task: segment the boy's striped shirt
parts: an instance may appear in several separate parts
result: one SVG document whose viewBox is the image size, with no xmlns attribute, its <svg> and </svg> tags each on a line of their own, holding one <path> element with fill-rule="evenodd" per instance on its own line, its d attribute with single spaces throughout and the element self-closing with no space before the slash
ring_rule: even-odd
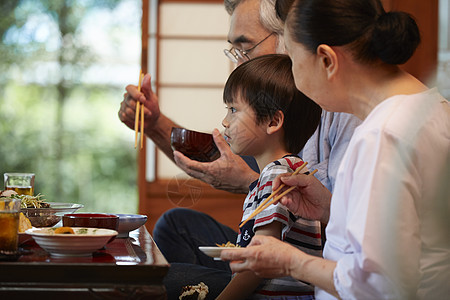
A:
<svg viewBox="0 0 450 300">
<path fill-rule="evenodd" d="M 282 240 L 311 255 L 322 256 L 322 244 L 321 237 L 320 222 L 302 219 L 295 216 L 280 204 L 270 206 L 244 225 L 240 230 L 236 243 L 242 247 L 248 246 L 254 234 L 256 228 L 262 226 L 269 224 L 275 221 L 282 223 Z M 297 155 L 289 155 L 267 165 L 262 171 L 258 180 L 254 182 L 250 185 L 250 190 L 244 202 L 242 222 L 272 193 L 272 181 L 280 174 L 292 172 L 304 163 Z M 303 299 L 312 297 L 314 294 L 314 287 L 306 283 L 294 279 L 290 277 L 279 278 L 264 280 L 264 282 L 252 296 L 252 299 Z"/>
</svg>

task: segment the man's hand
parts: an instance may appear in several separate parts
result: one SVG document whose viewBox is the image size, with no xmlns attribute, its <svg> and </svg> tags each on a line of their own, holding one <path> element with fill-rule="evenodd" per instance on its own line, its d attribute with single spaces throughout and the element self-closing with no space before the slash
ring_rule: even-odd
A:
<svg viewBox="0 0 450 300">
<path fill-rule="evenodd" d="M 249 185 L 258 178 L 259 174 L 253 171 L 245 162 L 241 157 L 232 153 L 230 148 L 223 137 L 216 128 L 213 132 L 213 138 L 221 154 L 220 158 L 212 162 L 200 162 L 192 160 L 188 158 L 178 151 L 174 151 L 174 159 L 178 166 L 191 176 L 201 180 L 209 184 L 215 188 L 235 193 L 248 193 Z"/>
<path fill-rule="evenodd" d="M 160 116 L 160 112 L 157 95 L 152 91 L 151 84 L 151 76 L 148 74 L 144 76 L 143 82 L 141 87 L 141 91 L 138 91 L 137 86 L 133 85 L 129 85 L 125 88 L 127 92 L 124 95 L 124 100 L 122 101 L 120 109 L 118 113 L 119 119 L 130 128 L 134 130 L 136 107 L 137 100 L 138 101 L 144 104 L 144 121 L 146 135 L 154 127 Z"/>
</svg>

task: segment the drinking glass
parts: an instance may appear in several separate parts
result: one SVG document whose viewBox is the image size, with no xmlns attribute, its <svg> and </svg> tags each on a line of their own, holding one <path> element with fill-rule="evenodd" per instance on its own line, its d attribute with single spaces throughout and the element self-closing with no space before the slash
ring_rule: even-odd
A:
<svg viewBox="0 0 450 300">
<path fill-rule="evenodd" d="M 31 173 L 4 173 L 4 182 L 5 190 L 15 190 L 18 194 L 27 195 L 34 195 L 34 184 L 35 174 Z"/>
<path fill-rule="evenodd" d="M 15 255 L 18 250 L 18 235 L 19 223 L 20 203 L 21 203 L 20 199 L 0 198 L 0 257 L 2 256 Z"/>
</svg>

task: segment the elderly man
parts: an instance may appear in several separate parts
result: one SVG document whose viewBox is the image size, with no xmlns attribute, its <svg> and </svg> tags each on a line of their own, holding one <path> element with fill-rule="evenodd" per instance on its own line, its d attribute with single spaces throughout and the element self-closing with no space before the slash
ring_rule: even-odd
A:
<svg viewBox="0 0 450 300">
<path fill-rule="evenodd" d="M 236 240 L 237 233 L 230 228 L 219 223 L 206 214 L 187 209 L 177 208 L 167 212 L 158 220 L 153 233 L 156 242 L 167 259 L 172 265 L 165 283 L 168 291 L 169 299 L 176 297 L 180 290 L 180 286 L 188 284 L 196 284 L 203 280 L 209 287 L 210 295 L 217 296 L 231 278 L 231 273 L 227 263 L 213 261 L 199 252 L 198 245 L 210 245 Z M 200 179 L 216 188 L 239 193 L 247 193 L 249 185 L 258 178 L 258 174 L 249 167 L 242 158 L 232 153 L 222 136 L 216 130 L 213 134 L 215 141 L 221 152 L 221 158 L 208 164 L 190 160 L 179 152 L 173 152 L 170 146 L 170 132 L 172 127 L 177 125 L 160 112 L 156 96 L 151 92 L 150 76 L 146 75 L 142 88 L 150 96 L 147 100 L 142 93 L 138 92 L 136 86 L 129 85 L 119 112 L 119 117 L 129 128 L 134 129 L 135 101 L 140 100 L 145 106 L 145 133 L 167 156 L 175 160 L 178 165 L 191 176 Z M 235 64 L 240 64 L 247 60 L 261 55 L 275 53 L 284 53 L 283 24 L 275 15 L 275 0 L 225 0 L 225 7 L 232 16 L 228 38 L 232 48 L 224 52 Z M 306 145 L 302 154 L 303 159 L 309 163 L 309 168 L 318 170 L 316 177 L 332 192 L 336 172 L 354 129 L 361 122 L 351 115 L 340 113 L 330 113 L 324 111 L 318 128 Z"/>
</svg>

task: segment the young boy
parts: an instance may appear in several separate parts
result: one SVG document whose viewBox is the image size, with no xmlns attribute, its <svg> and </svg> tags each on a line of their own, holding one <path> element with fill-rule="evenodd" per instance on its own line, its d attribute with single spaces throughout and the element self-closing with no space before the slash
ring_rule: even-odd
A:
<svg viewBox="0 0 450 300">
<path fill-rule="evenodd" d="M 233 152 L 239 155 L 247 155 L 255 157 L 259 167 L 262 171 L 258 180 L 253 183 L 243 205 L 243 221 L 272 193 L 272 180 L 281 173 L 292 172 L 304 163 L 297 155 L 318 126 L 321 114 L 321 108 L 311 100 L 296 89 L 291 70 L 292 65 L 288 55 L 266 55 L 251 60 L 241 65 L 232 72 L 225 86 L 224 93 L 224 101 L 227 106 L 227 114 L 222 124 L 225 128 L 224 134 Z M 306 220 L 297 218 L 280 204 L 272 205 L 240 228 L 237 244 L 242 247 L 246 247 L 255 234 L 270 235 L 289 243 L 310 254 L 321 255 L 321 239 L 319 222 Z M 311 298 L 314 294 L 314 289 L 310 285 L 287 277 L 270 280 L 261 279 L 251 272 L 243 272 L 235 275 L 217 299 L 253 299 L 266 298 L 300 299 Z"/>
</svg>

